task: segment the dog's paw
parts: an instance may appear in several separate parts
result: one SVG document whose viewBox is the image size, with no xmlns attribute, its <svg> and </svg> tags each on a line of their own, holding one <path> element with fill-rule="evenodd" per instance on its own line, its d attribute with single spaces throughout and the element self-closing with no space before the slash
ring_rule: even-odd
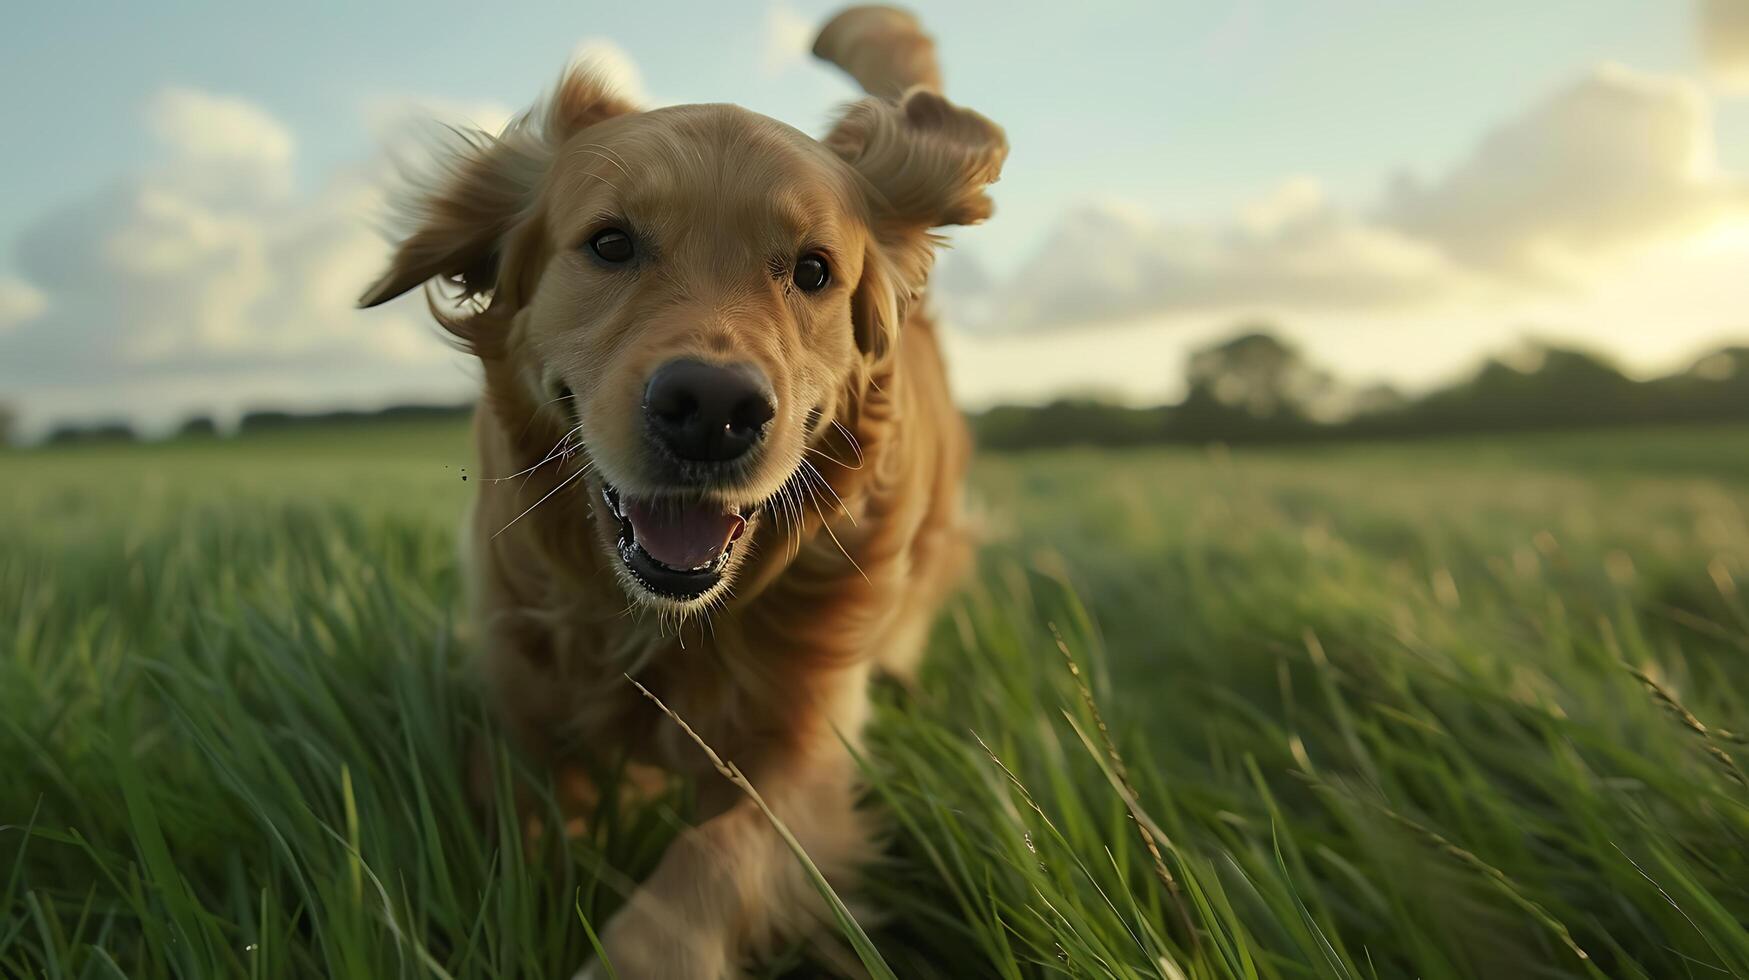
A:
<svg viewBox="0 0 1749 980">
<path fill-rule="evenodd" d="M 612 972 L 599 958 L 589 963 L 572 976 L 572 980 L 672 980 L 676 978 L 698 978 L 702 980 L 727 980 L 736 975 L 728 970 L 726 962 L 719 960 L 714 964 L 702 958 L 671 955 L 652 957 L 616 956 L 610 948 L 607 955 L 613 966 Z"/>
<path fill-rule="evenodd" d="M 703 933 L 677 917 L 660 915 L 645 895 L 634 895 L 632 901 L 611 920 L 601 935 L 602 947 L 611 970 L 599 960 L 590 963 L 577 973 L 574 980 L 670 980 L 674 978 L 705 980 L 727 980 L 736 976 L 728 943 L 724 937 Z"/>
</svg>

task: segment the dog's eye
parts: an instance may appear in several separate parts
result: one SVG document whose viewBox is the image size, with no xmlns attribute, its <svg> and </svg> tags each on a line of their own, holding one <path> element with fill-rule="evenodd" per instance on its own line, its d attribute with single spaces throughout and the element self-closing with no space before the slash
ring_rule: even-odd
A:
<svg viewBox="0 0 1749 980">
<path fill-rule="evenodd" d="M 816 253 L 810 253 L 799 260 L 793 272 L 793 280 L 798 287 L 805 292 L 816 292 L 825 287 L 830 281 L 830 273 L 824 257 Z"/>
<path fill-rule="evenodd" d="M 632 241 L 628 234 L 616 228 L 610 228 L 597 233 L 589 242 L 589 248 L 603 261 L 617 264 L 627 262 L 633 257 L 634 251 Z"/>
</svg>

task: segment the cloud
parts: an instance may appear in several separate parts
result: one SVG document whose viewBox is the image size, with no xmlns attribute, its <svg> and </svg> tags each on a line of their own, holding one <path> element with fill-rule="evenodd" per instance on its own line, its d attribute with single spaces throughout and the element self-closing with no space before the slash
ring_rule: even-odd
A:
<svg viewBox="0 0 1749 980">
<path fill-rule="evenodd" d="M 1745 181 L 1718 168 L 1709 104 L 1694 83 L 1605 65 L 1485 135 L 1463 161 L 1429 181 L 1400 175 L 1370 209 L 1347 208 L 1328 200 L 1317 180 L 1291 179 L 1219 222 L 1176 226 L 1134 207 L 1087 205 L 1068 213 L 1012 278 L 980 294 L 961 285 L 942 299 L 952 320 L 972 330 L 1037 329 L 1195 310 L 1278 309 L 1295 312 L 1426 308 L 1462 298 L 1495 297 L 1593 286 L 1624 258 L 1749 215 Z"/>
<path fill-rule="evenodd" d="M 0 277 L 0 394 L 23 410 L 26 426 L 39 429 L 52 418 L 134 416 L 152 424 L 167 424 L 190 411 L 229 413 L 259 404 L 381 404 L 398 400 L 466 397 L 476 389 L 474 365 L 443 342 L 418 292 L 370 311 L 355 310 L 354 299 L 386 263 L 390 250 L 377 226 L 386 219 L 386 199 L 430 162 L 434 122 L 501 132 L 513 111 L 497 103 L 412 98 L 370 100 L 359 107 L 374 148 L 311 182 L 296 179 L 297 139 L 271 112 L 243 99 L 177 86 L 147 98 L 141 120 L 158 153 L 149 166 L 33 221 L 9 244 L 17 278 Z M 609 40 L 586 39 L 574 51 L 635 100 L 652 103 L 635 62 Z"/>
<path fill-rule="evenodd" d="M 258 170 L 265 177 L 279 176 L 290 163 L 293 150 L 293 136 L 276 120 L 256 106 L 243 100 L 185 88 L 168 88 L 156 94 L 147 107 L 147 127 L 157 139 L 174 148 L 187 165 L 215 164 Z"/>
<path fill-rule="evenodd" d="M 1388 228 L 1361 221 L 1328 201 L 1315 181 L 1293 179 L 1245 208 L 1227 224 L 1211 227 L 1177 226 L 1158 220 L 1139 208 L 1113 203 L 1092 204 L 1069 213 L 994 298 L 983 301 L 962 281 L 943 300 L 958 325 L 992 331 L 1069 326 L 1153 314 L 1239 307 L 1280 306 L 1302 309 L 1394 308 L 1421 303 L 1430 292 L 1449 293 L 1468 278 L 1433 247 Z"/>
<path fill-rule="evenodd" d="M 377 402 L 420 393 L 463 391 L 456 357 L 436 337 L 416 300 L 365 313 L 353 309 L 353 298 L 387 258 L 387 246 L 366 222 L 379 207 L 392 169 L 380 158 L 335 171 L 314 192 L 295 192 L 293 137 L 276 119 L 246 101 L 175 88 L 151 98 L 144 119 L 161 152 L 156 165 L 37 220 L 13 244 L 21 281 L 0 285 L 0 319 L 14 322 L 0 337 L 0 387 L 39 424 L 45 412 L 98 416 L 132 411 L 162 423 L 187 410 L 236 409 L 259 398 Z"/>
<path fill-rule="evenodd" d="M 378 146 L 396 150 L 409 143 L 424 143 L 433 126 L 463 127 L 497 135 L 503 131 L 515 115 L 515 110 L 501 103 L 490 101 L 463 101 L 418 97 L 373 99 L 364 105 L 364 115 L 367 128 Z"/>
<path fill-rule="evenodd" d="M 1741 91 L 1749 91 L 1749 5 L 1739 0 L 1699 0 L 1699 29 L 1702 51 L 1709 72 L 1727 87 Z"/>
<path fill-rule="evenodd" d="M 1701 91 L 1689 81 L 1647 75 L 1616 66 L 1604 66 L 1487 135 L 1466 161 L 1431 183 L 1401 177 L 1386 198 L 1380 216 L 1384 222 L 1437 245 L 1459 261 L 1488 273 L 1531 282 L 1583 282 L 1608 260 L 1647 245 L 1689 235 L 1742 211 L 1749 202 L 1743 181 L 1719 172 L 1710 109 Z"/>
<path fill-rule="evenodd" d="M 761 62 L 762 71 L 768 76 L 775 76 L 808 60 L 818 26 L 815 21 L 781 2 L 768 5 L 766 10 L 763 52 Z"/>
<path fill-rule="evenodd" d="M 615 42 L 606 38 L 592 37 L 583 39 L 573 50 L 572 61 L 590 65 L 597 71 L 623 95 L 640 106 L 656 105 L 645 84 L 642 74 L 635 61 L 625 49 Z"/>
<path fill-rule="evenodd" d="M 290 193 L 294 139 L 286 128 L 263 110 L 243 100 L 180 87 L 163 89 L 150 98 L 145 109 L 145 127 L 158 144 L 172 152 L 174 167 L 158 174 L 155 181 L 162 189 L 194 193 L 215 204 L 233 204 L 248 200 L 279 199 Z"/>
<path fill-rule="evenodd" d="M 988 269 L 977 257 L 976 253 L 948 248 L 942 250 L 929 280 L 929 288 L 932 298 L 952 311 L 961 323 L 986 324 L 991 320 L 991 305 L 998 295 L 997 282 Z"/>
<path fill-rule="evenodd" d="M 12 278 L 0 278 L 0 333 L 40 316 L 47 309 L 47 300 L 42 292 L 23 280 Z"/>
</svg>

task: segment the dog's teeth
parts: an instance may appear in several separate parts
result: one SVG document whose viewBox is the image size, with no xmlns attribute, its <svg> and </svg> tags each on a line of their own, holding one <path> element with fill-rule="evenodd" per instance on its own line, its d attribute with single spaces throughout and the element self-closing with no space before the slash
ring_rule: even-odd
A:
<svg viewBox="0 0 1749 980">
<path fill-rule="evenodd" d="M 604 483 L 601 491 L 603 499 L 614 517 L 624 520 L 619 492 L 611 486 Z"/>
</svg>

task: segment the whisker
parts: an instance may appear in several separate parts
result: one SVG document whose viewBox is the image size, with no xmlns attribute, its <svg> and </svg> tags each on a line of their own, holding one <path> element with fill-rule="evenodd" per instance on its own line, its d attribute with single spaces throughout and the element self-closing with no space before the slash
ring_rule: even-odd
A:
<svg viewBox="0 0 1749 980">
<path fill-rule="evenodd" d="M 562 481 L 541 498 L 498 531 L 492 535 L 493 540 L 506 531 L 512 526 L 562 489 L 588 472 L 590 467 L 584 467 Z"/>
<path fill-rule="evenodd" d="M 786 516 L 789 526 L 786 538 L 794 538 L 789 547 L 791 561 L 795 559 L 800 553 L 803 543 L 802 516 L 798 500 L 795 496 L 792 482 L 786 482 L 780 489 L 779 496 L 784 505 Z"/>
<path fill-rule="evenodd" d="M 782 536 L 782 544 L 785 550 L 790 552 L 793 559 L 794 550 L 790 540 L 793 523 L 789 512 L 787 494 L 787 486 L 780 486 L 777 492 L 773 497 L 774 506 L 771 511 L 775 527 L 780 529 Z"/>
<path fill-rule="evenodd" d="M 618 169 L 628 180 L 632 177 L 621 162 L 605 152 L 606 148 L 600 144 L 586 144 L 579 147 L 579 150 L 606 161 Z M 599 174 L 591 174 L 594 178 L 599 180 L 617 192 L 621 189 L 615 184 Z"/>
<path fill-rule="evenodd" d="M 518 439 L 525 435 L 529 427 L 531 427 L 538 416 L 539 410 L 564 400 L 573 396 L 566 394 L 562 394 L 554 398 L 539 404 L 535 406 L 535 413 L 531 415 L 518 434 Z"/>
<path fill-rule="evenodd" d="M 839 540 L 833 531 L 828 520 L 824 516 L 819 498 L 815 495 L 811 484 L 804 483 L 815 505 L 816 511 L 820 513 L 822 528 L 847 560 L 864 580 L 872 585 L 872 581 Z"/>
<path fill-rule="evenodd" d="M 856 457 L 859 469 L 863 463 L 863 453 L 859 441 L 851 431 L 835 418 L 828 421 L 845 437 Z"/>
<path fill-rule="evenodd" d="M 812 479 L 818 482 L 820 486 L 828 492 L 837 503 L 840 510 L 853 526 L 858 526 L 856 519 L 830 484 L 820 472 L 809 461 L 802 459 L 801 464 L 806 470 L 800 471 L 811 475 Z"/>
<path fill-rule="evenodd" d="M 599 181 L 604 184 L 617 193 L 623 193 L 618 186 L 599 173 L 593 173 L 585 176 Z"/>
<path fill-rule="evenodd" d="M 714 612 L 726 607 L 724 600 L 718 595 L 713 595 L 707 598 L 702 609 L 697 613 L 696 618 L 701 624 L 704 631 L 708 631 L 710 639 L 714 641 L 716 637 L 714 622 L 712 616 Z"/>
<path fill-rule="evenodd" d="M 606 160 L 620 170 L 623 175 L 631 180 L 631 175 L 624 164 L 621 156 L 609 146 L 598 143 L 587 143 L 580 145 L 579 149 L 591 151 L 596 155 Z"/>
<path fill-rule="evenodd" d="M 524 472 L 522 484 L 524 488 L 532 475 L 533 470 L 545 465 L 549 461 L 558 458 L 562 468 L 565 459 L 582 446 L 580 441 L 574 446 L 570 444 L 570 440 L 581 430 L 583 424 L 579 423 L 576 427 L 564 434 L 549 453 L 546 458 L 529 470 Z"/>
<path fill-rule="evenodd" d="M 580 423 L 571 430 L 563 435 L 553 449 L 545 458 L 529 467 L 503 477 L 487 478 L 482 482 L 506 482 L 533 472 L 560 455 L 560 447 L 564 446 L 571 437 L 579 432 L 582 427 Z M 581 442 L 571 449 L 582 448 Z"/>
<path fill-rule="evenodd" d="M 812 453 L 826 459 L 836 465 L 851 471 L 859 471 L 862 467 L 860 461 L 856 466 L 852 466 L 832 455 L 814 447 L 804 446 L 803 448 L 804 452 Z"/>
</svg>

